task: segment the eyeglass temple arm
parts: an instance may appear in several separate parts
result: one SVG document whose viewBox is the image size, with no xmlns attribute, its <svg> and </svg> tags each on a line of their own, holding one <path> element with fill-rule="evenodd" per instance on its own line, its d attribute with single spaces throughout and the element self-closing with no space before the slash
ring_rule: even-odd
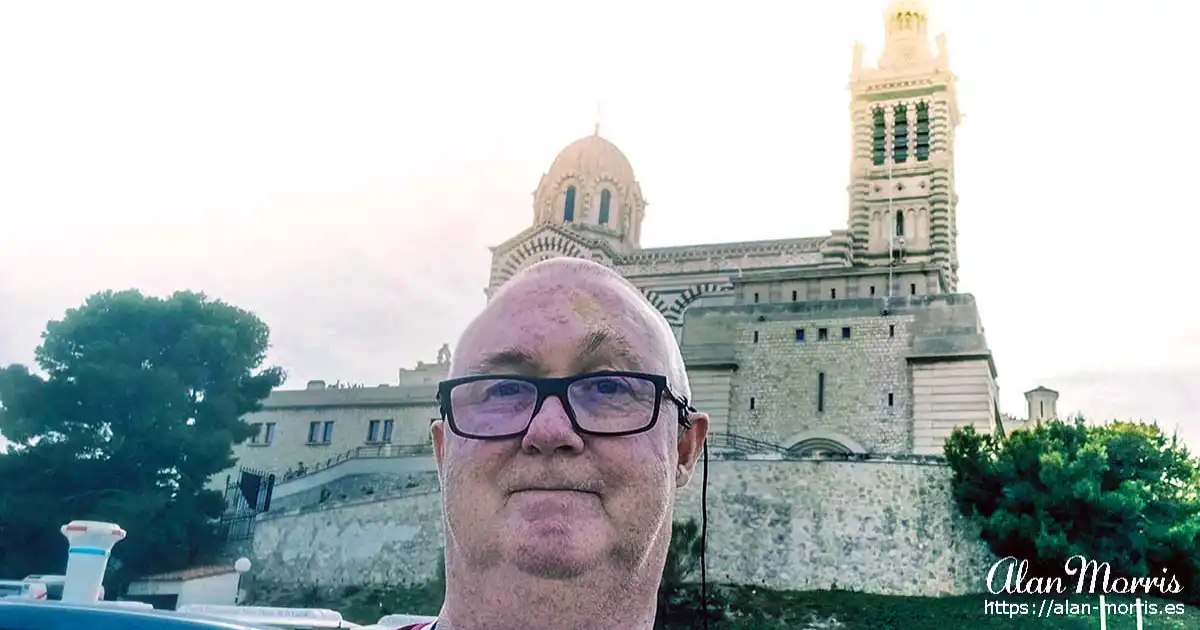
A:
<svg viewBox="0 0 1200 630">
<path fill-rule="evenodd" d="M 672 392 L 670 396 L 677 405 L 679 410 L 679 423 L 685 430 L 691 428 L 692 422 L 688 419 L 689 414 L 697 412 L 696 408 L 693 407 L 685 396 L 677 395 Z"/>
</svg>

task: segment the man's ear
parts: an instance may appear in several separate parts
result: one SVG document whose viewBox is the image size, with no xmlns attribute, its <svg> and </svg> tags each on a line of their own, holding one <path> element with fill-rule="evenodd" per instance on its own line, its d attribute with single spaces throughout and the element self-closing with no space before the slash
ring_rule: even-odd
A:
<svg viewBox="0 0 1200 630">
<path fill-rule="evenodd" d="M 441 477 L 443 468 L 445 441 L 445 426 L 443 420 L 439 419 L 431 422 L 431 436 L 434 454 L 439 477 Z"/>
<path fill-rule="evenodd" d="M 707 436 L 709 421 L 707 414 L 697 412 L 689 415 L 688 420 L 691 426 L 685 430 L 681 427 L 682 432 L 678 441 L 678 466 L 676 484 L 679 489 L 686 486 L 692 476 L 699 457 L 703 451 L 703 446 Z"/>
</svg>

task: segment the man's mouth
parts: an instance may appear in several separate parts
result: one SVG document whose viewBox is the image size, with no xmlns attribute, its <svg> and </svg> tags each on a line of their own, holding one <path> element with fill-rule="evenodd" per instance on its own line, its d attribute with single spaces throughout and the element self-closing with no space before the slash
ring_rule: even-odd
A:
<svg viewBox="0 0 1200 630">
<path fill-rule="evenodd" d="M 598 495 L 593 491 L 577 488 L 555 487 L 529 487 L 527 488 L 520 488 L 512 492 L 512 494 L 527 493 L 576 493 Z"/>
</svg>

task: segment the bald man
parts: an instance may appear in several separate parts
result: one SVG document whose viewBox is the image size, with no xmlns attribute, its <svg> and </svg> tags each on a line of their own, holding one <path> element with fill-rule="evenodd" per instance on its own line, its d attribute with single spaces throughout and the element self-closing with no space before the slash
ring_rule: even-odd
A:
<svg viewBox="0 0 1200 630">
<path fill-rule="evenodd" d="M 690 390 L 679 348 L 666 320 L 628 281 L 604 266 L 577 259 L 559 258 L 537 263 L 510 280 L 463 333 L 452 361 L 450 379 L 438 385 L 442 419 L 432 425 L 432 437 L 443 493 L 446 575 L 445 600 L 435 630 L 652 629 L 658 592 L 671 534 L 675 493 L 691 479 L 708 430 L 708 417 L 689 406 Z"/>
</svg>

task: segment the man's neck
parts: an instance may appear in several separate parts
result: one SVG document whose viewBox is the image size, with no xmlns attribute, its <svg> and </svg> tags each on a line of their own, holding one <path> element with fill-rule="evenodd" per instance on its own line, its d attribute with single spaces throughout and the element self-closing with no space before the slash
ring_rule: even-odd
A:
<svg viewBox="0 0 1200 630">
<path fill-rule="evenodd" d="M 657 580 L 617 579 L 582 579 L 570 581 L 544 580 L 519 573 L 515 575 L 493 576 L 470 583 L 455 584 L 448 576 L 446 600 L 439 617 L 437 630 L 559 630 L 565 628 L 581 630 L 652 630 L 657 601 Z"/>
</svg>

